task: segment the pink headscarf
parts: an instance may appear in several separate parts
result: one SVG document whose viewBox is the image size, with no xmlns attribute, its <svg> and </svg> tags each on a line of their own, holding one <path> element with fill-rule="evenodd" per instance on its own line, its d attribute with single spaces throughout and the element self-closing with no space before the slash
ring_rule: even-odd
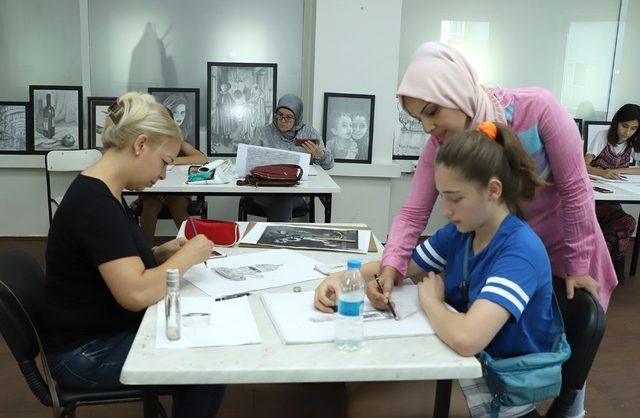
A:
<svg viewBox="0 0 640 418">
<path fill-rule="evenodd" d="M 421 45 L 414 54 L 397 92 L 397 97 L 402 100 L 402 96 L 408 96 L 449 108 L 458 109 L 471 118 L 471 128 L 475 128 L 481 121 L 494 121 L 506 124 L 504 112 L 497 99 L 478 83 L 476 72 L 462 54 L 456 50 L 444 44 L 437 42 L 428 42 Z"/>
</svg>

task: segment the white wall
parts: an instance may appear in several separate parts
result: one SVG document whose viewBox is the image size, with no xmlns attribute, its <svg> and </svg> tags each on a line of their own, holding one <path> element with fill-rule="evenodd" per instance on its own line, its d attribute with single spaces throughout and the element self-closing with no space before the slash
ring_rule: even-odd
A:
<svg viewBox="0 0 640 418">
<path fill-rule="evenodd" d="M 340 194 L 334 196 L 333 222 L 359 221 L 367 223 L 379 237 L 385 239 L 389 224 L 392 178 L 399 176 L 399 167 L 390 168 L 393 139 L 394 121 L 397 114 L 395 95 L 398 77 L 397 70 L 402 2 L 398 0 L 374 0 L 362 1 L 318 0 L 316 14 L 313 124 L 317 129 L 322 126 L 324 92 L 333 92 L 375 95 L 375 110 L 372 167 L 355 164 L 337 164 L 330 174 L 343 189 Z M 364 172 L 388 173 L 388 178 L 356 177 Z"/>
</svg>

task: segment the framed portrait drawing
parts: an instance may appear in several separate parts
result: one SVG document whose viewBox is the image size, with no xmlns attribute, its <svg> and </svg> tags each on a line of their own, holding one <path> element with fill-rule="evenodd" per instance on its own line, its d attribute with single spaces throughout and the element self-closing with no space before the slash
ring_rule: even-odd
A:
<svg viewBox="0 0 640 418">
<path fill-rule="evenodd" d="M 271 122 L 276 102 L 277 86 L 277 63 L 241 63 L 207 62 L 207 156 L 236 156 L 238 143 L 249 143 L 254 134 L 256 129 Z"/>
<path fill-rule="evenodd" d="M 181 129 L 182 138 L 198 150 L 200 149 L 200 123 L 199 119 L 200 89 L 196 88 L 158 88 L 152 87 L 147 90 L 160 103 L 169 109 L 174 119 Z"/>
<path fill-rule="evenodd" d="M 393 159 L 402 160 L 418 160 L 424 146 L 430 135 L 426 134 L 420 121 L 414 118 L 405 111 L 404 111 L 399 101 L 397 102 L 398 114 L 394 129 L 393 152 Z"/>
<path fill-rule="evenodd" d="M 28 117 L 30 107 L 28 102 L 22 102 L 2 101 L 0 104 L 0 154 L 28 154 L 32 149 L 32 145 L 30 141 Z"/>
<path fill-rule="evenodd" d="M 88 133 L 89 139 L 88 148 L 95 148 L 102 149 L 103 147 L 101 136 L 104 130 L 106 118 L 108 117 L 108 109 L 110 105 L 116 101 L 117 97 L 87 97 L 88 107 L 88 122 L 89 126 Z"/>
<path fill-rule="evenodd" d="M 583 128 L 583 153 L 586 154 L 590 143 L 594 140 L 595 136 L 602 130 L 608 130 L 612 122 L 602 121 L 584 121 Z"/>
<path fill-rule="evenodd" d="M 336 93 L 324 93 L 323 125 L 323 140 L 327 149 L 331 150 L 336 162 L 365 163 L 371 163 L 372 154 L 375 96 L 371 95 Z"/>
<path fill-rule="evenodd" d="M 34 152 L 45 153 L 51 150 L 60 150 L 83 149 L 82 135 L 83 131 L 82 122 L 82 86 L 58 86 L 30 85 L 29 89 L 31 108 L 31 129 L 33 140 Z"/>
</svg>

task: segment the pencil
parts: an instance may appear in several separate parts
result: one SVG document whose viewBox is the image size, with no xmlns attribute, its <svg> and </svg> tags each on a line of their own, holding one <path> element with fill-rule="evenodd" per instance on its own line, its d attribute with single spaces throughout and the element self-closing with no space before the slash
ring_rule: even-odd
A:
<svg viewBox="0 0 640 418">
<path fill-rule="evenodd" d="M 191 217 L 189 217 L 188 216 L 187 221 L 191 228 L 194 235 L 194 236 L 198 235 L 198 233 L 194 223 Z"/>
<path fill-rule="evenodd" d="M 386 303 L 395 320 L 399 320 L 399 319 L 389 299 L 388 298 Z M 378 287 L 381 293 L 384 294 L 384 290 L 379 280 L 379 275 L 374 273 L 374 277 Z"/>
</svg>

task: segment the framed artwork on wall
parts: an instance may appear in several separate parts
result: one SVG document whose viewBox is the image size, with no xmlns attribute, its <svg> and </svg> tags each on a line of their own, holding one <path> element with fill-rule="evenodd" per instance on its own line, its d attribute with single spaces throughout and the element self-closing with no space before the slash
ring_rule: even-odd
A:
<svg viewBox="0 0 640 418">
<path fill-rule="evenodd" d="M 372 155 L 375 102 L 375 95 L 337 93 L 324 93 L 323 123 L 323 140 L 326 147 L 331 151 L 336 162 L 363 163 L 371 163 Z"/>
<path fill-rule="evenodd" d="M 88 107 L 88 122 L 89 126 L 88 133 L 89 139 L 88 148 L 96 148 L 100 149 L 103 147 L 102 140 L 102 134 L 104 130 L 106 118 L 108 117 L 108 109 L 110 105 L 116 101 L 117 97 L 87 97 Z"/>
<path fill-rule="evenodd" d="M 584 128 L 583 137 L 583 153 L 586 154 L 588 147 L 590 143 L 600 131 L 604 130 L 608 130 L 612 122 L 602 121 L 584 121 L 583 128 Z"/>
<path fill-rule="evenodd" d="M 393 146 L 393 159 L 402 160 L 418 160 L 425 145 L 430 136 L 424 132 L 421 122 L 407 113 L 397 101 L 398 115 L 395 124 Z"/>
<path fill-rule="evenodd" d="M 200 90 L 197 88 L 158 88 L 152 87 L 147 90 L 160 103 L 169 109 L 174 119 L 179 126 L 184 140 L 198 150 L 200 149 L 200 124 L 199 118 Z"/>
<path fill-rule="evenodd" d="M 583 129 L 582 130 L 583 119 L 579 118 L 574 118 L 574 122 L 575 122 L 578 129 L 581 135 L 582 135 Z"/>
<path fill-rule="evenodd" d="M 33 148 L 30 140 L 28 118 L 30 106 L 28 102 L 8 101 L 2 101 L 0 104 L 0 154 L 28 154 Z"/>
<path fill-rule="evenodd" d="M 236 156 L 238 143 L 249 143 L 256 129 L 271 122 L 276 102 L 277 86 L 277 63 L 241 63 L 207 62 L 207 156 Z"/>
<path fill-rule="evenodd" d="M 29 90 L 30 103 L 32 108 L 30 125 L 33 139 L 34 152 L 45 153 L 51 150 L 60 150 L 83 149 L 82 134 L 82 86 L 62 86 L 30 85 Z"/>
</svg>

